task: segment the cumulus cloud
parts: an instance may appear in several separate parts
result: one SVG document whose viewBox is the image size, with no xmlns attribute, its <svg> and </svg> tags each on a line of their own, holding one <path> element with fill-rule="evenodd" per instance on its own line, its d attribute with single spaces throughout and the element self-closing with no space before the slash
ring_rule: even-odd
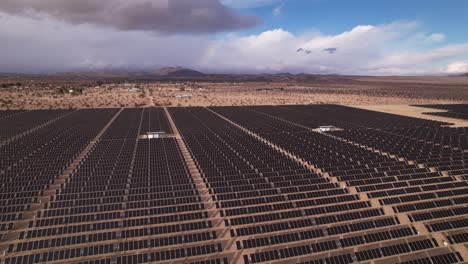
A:
<svg viewBox="0 0 468 264">
<path fill-rule="evenodd" d="M 165 33 L 205 33 L 245 29 L 260 24 L 259 18 L 252 16 L 239 14 L 223 4 L 218 0 L 140 0 L 78 0 L 1 0 L 0 5 L 0 12 L 24 16 L 35 16 L 46 15 L 75 25 L 88 24 L 110 27 L 120 30 L 134 30 L 153 31 Z"/>
<path fill-rule="evenodd" d="M 444 67 L 444 72 L 446 72 L 448 74 L 461 74 L 468 73 L 468 62 L 461 61 L 457 61 L 457 62 L 450 63 L 445 69 Z"/>
<path fill-rule="evenodd" d="M 286 67 L 284 56 L 291 54 L 291 48 L 296 54 L 296 47 L 300 47 L 300 41 L 293 34 L 282 29 L 267 31 L 260 34 L 243 37 L 231 38 L 215 41 L 209 46 L 200 64 L 201 68 L 208 68 L 215 63 L 219 68 L 228 71 L 238 72 L 261 71 L 279 71 Z"/>
<path fill-rule="evenodd" d="M 282 72 L 287 71 L 296 72 L 355 74 L 382 75 L 400 74 L 404 75 L 421 74 L 444 74 L 440 65 L 445 65 L 455 59 L 468 56 L 468 44 L 448 45 L 424 49 L 424 39 L 413 37 L 417 35 L 424 35 L 420 30 L 420 24 L 412 22 L 399 22 L 385 25 L 363 25 L 357 26 L 350 30 L 336 35 L 315 34 L 311 36 L 305 35 L 295 35 L 283 29 L 270 30 L 256 35 L 219 40 L 211 44 L 200 63 L 200 67 L 213 70 L 220 69 L 225 71 L 244 72 Z M 339 47 L 339 51 L 332 56 L 327 52 L 332 47 Z M 216 68 L 209 67 L 216 64 Z"/>
<path fill-rule="evenodd" d="M 459 58 L 459 57 L 468 55 L 468 44 L 454 44 L 452 45 L 447 45 L 442 47 L 421 51 L 402 50 L 387 55 L 376 61 L 371 64 L 375 67 L 384 67 L 390 65 L 393 67 L 406 67 L 426 65 L 430 65 L 436 62 L 443 62 Z"/>
</svg>

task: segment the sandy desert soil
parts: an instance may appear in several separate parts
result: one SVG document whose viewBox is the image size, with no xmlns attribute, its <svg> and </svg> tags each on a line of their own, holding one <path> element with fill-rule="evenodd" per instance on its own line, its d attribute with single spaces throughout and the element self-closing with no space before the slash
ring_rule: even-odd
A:
<svg viewBox="0 0 468 264">
<path fill-rule="evenodd" d="M 109 82 L 96 84 L 96 80 L 84 80 L 72 81 L 64 79 L 51 79 L 43 78 L 39 81 L 32 79 L 20 79 L 21 86 L 14 86 L 0 87 L 0 109 L 88 108 L 119 107 L 169 106 L 258 105 L 285 104 L 309 104 L 330 103 L 350 105 L 401 105 L 439 103 L 468 103 L 468 77 L 346 77 L 345 82 L 341 76 L 336 81 L 318 82 L 301 83 L 293 82 L 246 82 L 242 83 L 224 82 L 152 81 Z M 0 85 L 12 82 L 7 79 L 0 79 Z"/>
</svg>

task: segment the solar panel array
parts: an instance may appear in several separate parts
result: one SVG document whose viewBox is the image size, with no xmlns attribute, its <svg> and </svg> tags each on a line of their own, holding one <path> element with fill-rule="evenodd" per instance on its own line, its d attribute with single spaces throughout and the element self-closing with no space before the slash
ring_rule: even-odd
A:
<svg viewBox="0 0 468 264">
<path fill-rule="evenodd" d="M 93 138 L 104 126 L 117 111 L 116 109 L 107 109 L 103 110 L 81 110 L 73 112 L 47 126 L 42 127 L 29 134 L 0 146 L 0 164 L 1 190 L 0 201 L 1 205 L 0 228 L 0 237 L 15 227 L 12 223 L 23 220 L 23 214 L 31 209 L 31 205 L 39 202 L 38 198 L 44 194 L 54 182 L 65 170 L 77 156 L 90 142 Z M 58 110 L 57 112 L 49 111 L 49 118 L 44 118 L 43 121 L 68 113 Z M 12 131 L 16 129 L 16 124 L 24 130 L 24 126 L 21 121 L 9 123 Z M 41 110 L 37 116 L 47 116 Z M 17 118 L 23 120 L 23 116 L 19 115 Z M 94 115 L 91 120 L 88 115 Z"/>
<path fill-rule="evenodd" d="M 0 114 L 0 142 L 1 142 L 11 137 L 18 135 L 31 129 L 42 124 L 65 115 L 73 110 L 36 110 L 38 111 L 33 111 L 14 113 L 10 111 Z"/>
<path fill-rule="evenodd" d="M 468 233 L 468 136 L 466 128 L 451 128 L 445 123 L 333 105 L 305 106 L 198 107 L 178 108 L 141 108 L 0 112 L 3 142 L 0 146 L 0 175 L 2 182 L 0 205 L 0 263 L 9 263 L 235 263 L 461 263 L 467 259 Z M 163 138 L 144 139 L 139 136 L 149 132 L 166 132 Z M 316 128 L 332 125 L 337 131 L 323 132 Z"/>
<path fill-rule="evenodd" d="M 166 113 L 161 109 L 163 108 L 145 108 L 144 110 L 142 123 L 141 128 L 141 133 L 143 134 L 149 132 L 164 132 L 168 134 L 172 134 L 173 132 L 171 127 L 167 119 Z"/>
<path fill-rule="evenodd" d="M 446 124 L 431 121 L 362 110 L 340 106 L 325 105 L 321 106 L 248 107 L 211 107 L 216 112 L 295 155 L 320 170 L 322 174 L 341 184 L 352 193 L 358 193 L 361 200 L 370 201 L 369 208 L 381 209 L 381 215 L 393 215 L 398 224 L 405 223 L 405 228 L 413 229 L 423 222 L 425 228 L 420 228 L 413 233 L 407 233 L 404 239 L 387 235 L 382 241 L 388 240 L 400 244 L 404 251 L 396 250 L 392 254 L 397 255 L 412 252 L 417 255 L 420 250 L 435 252 L 427 249 L 440 248 L 440 243 L 432 239 L 437 227 L 431 228 L 435 219 L 442 219 L 446 224 L 446 230 L 457 229 L 468 223 L 465 207 L 468 192 L 466 179 L 451 176 L 452 169 L 459 173 L 466 163 L 467 136 L 464 129 L 454 129 L 441 127 Z M 315 261 L 344 263 L 384 258 L 393 255 L 384 251 L 383 241 L 372 250 L 340 255 L 340 260 L 323 258 Z M 268 251 L 270 258 L 257 260 L 255 253 L 250 255 L 251 262 L 260 262 L 300 255 L 309 255 L 317 249 L 305 247 L 291 255 L 280 250 Z M 345 130 L 325 133 L 319 133 L 311 130 L 322 125 L 333 125 Z M 423 248 L 413 248 L 410 242 L 411 238 L 425 240 Z M 347 251 L 341 242 L 333 247 L 338 252 Z M 354 246 L 370 243 L 369 239 L 357 239 Z M 331 222 L 339 222 L 339 218 L 333 216 Z M 411 259 L 411 253 L 406 256 Z M 437 242 L 432 244 L 427 241 Z"/>
<path fill-rule="evenodd" d="M 468 104 L 450 104 L 444 105 L 440 104 L 442 105 L 416 105 L 420 107 L 421 107 L 437 109 L 444 110 L 448 110 L 445 112 L 429 112 L 423 114 L 432 115 L 452 118 L 459 119 L 468 120 Z"/>
<path fill-rule="evenodd" d="M 9 117 L 20 114 L 26 112 L 25 110 L 2 110 L 4 111 L 0 111 L 0 119 L 8 118 Z"/>
</svg>

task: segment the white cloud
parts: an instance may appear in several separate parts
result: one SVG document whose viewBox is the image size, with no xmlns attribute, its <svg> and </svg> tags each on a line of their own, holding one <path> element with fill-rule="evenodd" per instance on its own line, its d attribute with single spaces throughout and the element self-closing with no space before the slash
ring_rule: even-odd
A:
<svg viewBox="0 0 468 264">
<path fill-rule="evenodd" d="M 300 41 L 292 34 L 282 29 L 267 31 L 260 34 L 243 37 L 231 38 L 213 42 L 208 48 L 203 59 L 200 63 L 200 67 L 205 69 L 216 70 L 210 66 L 215 64 L 217 69 L 239 72 L 257 71 L 279 71 L 288 65 L 284 64 L 283 54 L 290 54 L 295 45 L 299 45 Z"/>
<path fill-rule="evenodd" d="M 206 36 L 192 35 L 183 35 L 162 36 L 139 31 L 124 32 L 87 25 L 71 26 L 65 23 L 50 18 L 34 19 L 8 15 L 0 15 L 0 72 L 41 72 L 95 69 L 112 67 L 135 68 L 156 67 L 170 65 L 194 65 L 200 58 L 210 41 Z"/>
<path fill-rule="evenodd" d="M 447 67 L 442 70 L 448 74 L 459 74 L 468 73 L 468 62 L 461 61 L 457 61 L 457 62 L 450 63 Z"/>
<path fill-rule="evenodd" d="M 381 59 L 372 63 L 373 67 L 382 67 L 386 65 L 390 65 L 394 67 L 406 67 L 426 65 L 430 65 L 435 62 L 443 62 L 448 60 L 455 59 L 460 56 L 466 56 L 468 53 L 468 44 L 458 44 L 456 45 L 449 45 L 424 51 L 400 51 L 387 55 Z"/>
<path fill-rule="evenodd" d="M 241 72 L 285 71 L 296 72 L 355 74 L 384 75 L 403 74 L 442 74 L 447 71 L 441 70 L 441 65 L 446 65 L 455 59 L 468 56 L 468 44 L 448 45 L 430 48 L 426 48 L 423 38 L 413 36 L 425 34 L 420 31 L 420 24 L 413 22 L 398 22 L 385 25 L 361 25 L 337 35 L 328 35 L 318 34 L 310 36 L 302 35 L 295 35 L 282 29 L 271 30 L 256 35 L 218 40 L 211 44 L 199 65 L 202 69 Z M 337 48 L 336 52 L 332 54 L 323 51 L 332 48 Z M 301 48 L 306 52 L 296 52 Z"/>
<path fill-rule="evenodd" d="M 122 31 L 85 24 L 74 26 L 50 17 L 32 18 L 4 14 L 0 14 L 0 72 L 40 72 L 80 70 L 110 68 L 147 69 L 163 66 L 181 65 L 208 72 L 293 72 L 384 75 L 395 74 L 441 74 L 466 72 L 466 62 L 468 62 L 468 43 L 460 44 L 426 43 L 425 38 L 426 34 L 418 23 L 410 22 L 402 22 L 383 25 L 360 25 L 338 34 L 330 35 L 319 33 L 294 34 L 284 29 L 275 29 L 248 36 L 241 36 L 235 33 L 221 36 L 199 35 L 177 35 L 163 36 L 142 31 Z M 337 49 L 332 53 L 323 50 Z M 305 52 L 297 52 L 301 47 Z"/>
<path fill-rule="evenodd" d="M 274 8 L 272 13 L 273 13 L 274 16 L 278 16 L 282 15 L 283 11 L 283 5 L 280 5 Z"/>
<path fill-rule="evenodd" d="M 446 36 L 444 34 L 440 33 L 435 33 L 433 34 L 432 34 L 428 36 L 427 35 L 426 41 L 431 42 L 441 42 L 445 40 Z"/>
</svg>

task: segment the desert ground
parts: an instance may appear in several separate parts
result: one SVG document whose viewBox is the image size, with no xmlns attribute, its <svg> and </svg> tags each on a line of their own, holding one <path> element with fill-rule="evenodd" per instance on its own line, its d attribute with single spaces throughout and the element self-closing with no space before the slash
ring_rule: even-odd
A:
<svg viewBox="0 0 468 264">
<path fill-rule="evenodd" d="M 73 79 L 50 77 L 26 78 L 22 77 L 12 78 L 0 78 L 0 109 L 49 109 L 72 108 L 142 107 L 153 106 L 231 106 L 254 105 L 291 104 L 317 104 L 328 103 L 366 106 L 428 104 L 464 103 L 468 102 L 468 77 L 329 77 L 305 82 L 291 81 L 253 82 L 193 81 L 179 80 L 175 81 L 159 80 L 116 80 Z"/>
</svg>

